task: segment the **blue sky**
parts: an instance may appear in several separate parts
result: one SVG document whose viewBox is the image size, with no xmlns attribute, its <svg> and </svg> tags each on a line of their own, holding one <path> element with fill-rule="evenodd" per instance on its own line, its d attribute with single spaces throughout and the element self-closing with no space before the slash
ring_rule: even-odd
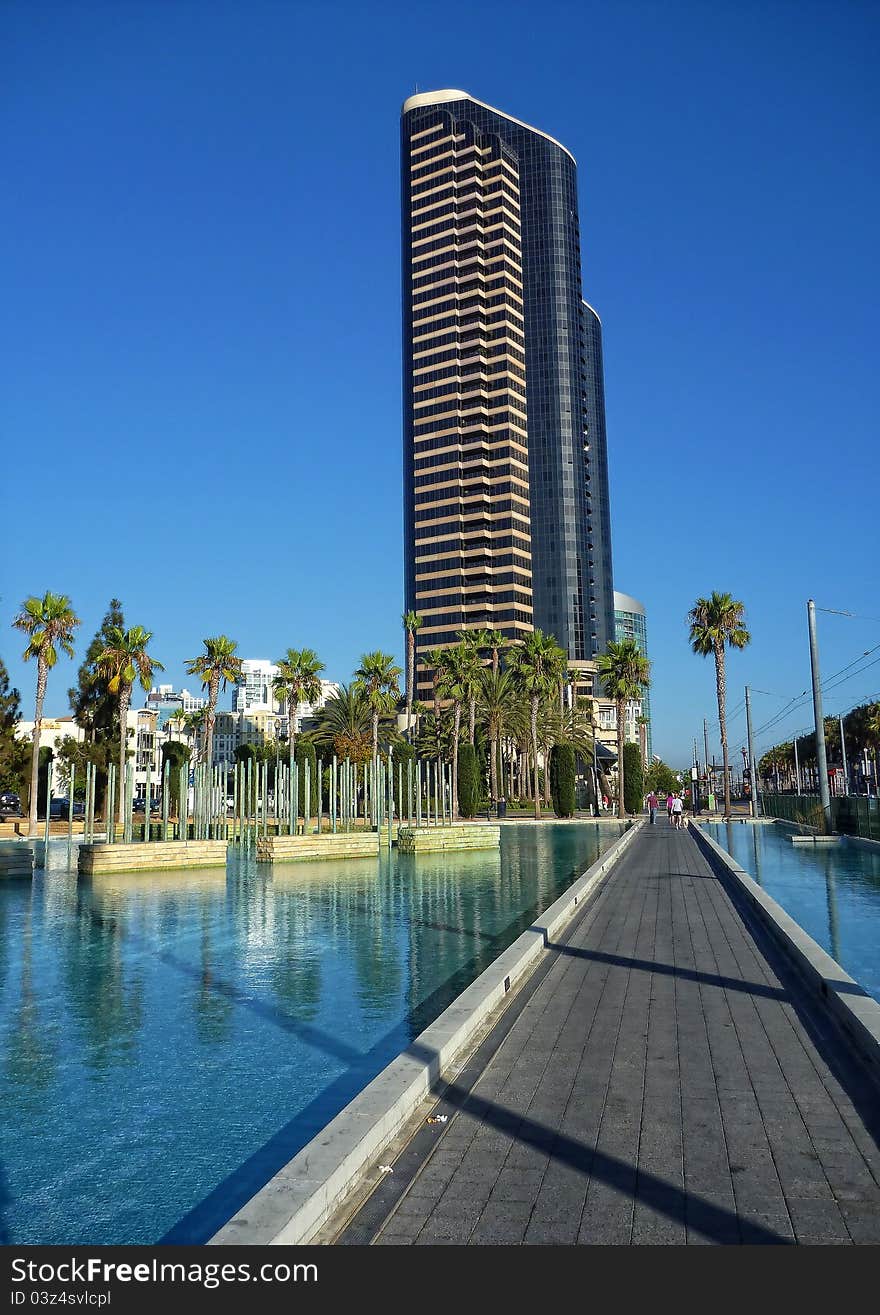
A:
<svg viewBox="0 0 880 1315">
<path fill-rule="evenodd" d="M 29 593 L 69 592 L 82 619 L 81 652 L 116 594 L 129 620 L 154 631 L 153 647 L 175 685 L 206 634 L 229 633 L 244 656 L 276 658 L 287 646 L 316 648 L 333 678 L 347 679 L 365 649 L 382 648 L 403 658 L 398 114 L 413 90 L 459 87 L 560 139 L 578 159 L 585 296 L 603 317 L 615 583 L 648 608 L 655 752 L 679 765 L 716 714 L 713 663 L 690 655 L 684 618 L 696 597 L 719 588 L 745 601 L 753 644 L 728 662 L 731 750 L 743 743 L 742 685 L 754 685 L 756 728 L 809 686 L 806 599 L 858 616 L 818 615 L 823 670 L 830 675 L 880 644 L 877 421 L 879 8 L 859 2 L 614 3 L 300 4 L 293 0 L 60 3 L 7 0 L 1 11 L 0 163 L 7 196 L 0 216 L 3 504 L 0 538 L 0 651 L 31 713 L 34 676 L 8 623 Z M 827 695 L 826 713 L 880 694 L 880 647 Z M 47 713 L 63 713 L 76 666 L 64 660 L 50 679 Z M 755 738 L 764 747 L 810 724 L 806 703 Z"/>
</svg>

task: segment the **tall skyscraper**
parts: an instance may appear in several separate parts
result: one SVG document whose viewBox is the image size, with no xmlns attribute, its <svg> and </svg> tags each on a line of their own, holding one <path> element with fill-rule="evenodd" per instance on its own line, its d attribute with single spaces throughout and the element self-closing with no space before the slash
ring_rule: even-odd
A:
<svg viewBox="0 0 880 1315">
<path fill-rule="evenodd" d="M 604 649 L 614 630 L 600 322 L 582 298 L 576 163 L 555 139 L 457 90 L 446 90 L 410 96 L 402 110 L 402 184 L 406 608 L 423 617 L 417 650 L 451 644 L 462 629 L 492 627 L 514 640 L 536 627 L 553 634 L 573 662 L 587 661 Z"/>
</svg>

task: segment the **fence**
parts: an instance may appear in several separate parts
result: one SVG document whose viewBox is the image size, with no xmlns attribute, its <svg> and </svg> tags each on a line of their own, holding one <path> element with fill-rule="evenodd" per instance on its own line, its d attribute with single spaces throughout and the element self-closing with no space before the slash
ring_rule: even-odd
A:
<svg viewBox="0 0 880 1315">
<path fill-rule="evenodd" d="M 832 831 L 880 842 L 880 803 L 877 799 L 858 796 L 831 797 Z M 763 793 L 759 796 L 762 815 L 814 827 L 821 831 L 825 830 L 821 802 L 818 795 L 802 795 Z"/>
</svg>

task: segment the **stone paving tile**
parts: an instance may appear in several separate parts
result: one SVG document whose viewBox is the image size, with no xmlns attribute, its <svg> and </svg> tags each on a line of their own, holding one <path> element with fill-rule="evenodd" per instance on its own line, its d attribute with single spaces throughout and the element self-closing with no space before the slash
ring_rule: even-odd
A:
<svg viewBox="0 0 880 1315">
<path fill-rule="evenodd" d="M 762 1244 L 880 1242 L 880 1158 L 877 1091 L 822 1014 L 814 1013 L 768 935 L 748 912 L 740 913 L 687 832 L 676 833 L 661 824 L 638 837 L 600 892 L 550 949 L 551 960 L 512 1007 L 512 1020 L 487 1062 L 475 1056 L 465 1069 L 476 1084 L 376 1240 L 382 1245 L 462 1241 L 472 1244 Z"/>
</svg>

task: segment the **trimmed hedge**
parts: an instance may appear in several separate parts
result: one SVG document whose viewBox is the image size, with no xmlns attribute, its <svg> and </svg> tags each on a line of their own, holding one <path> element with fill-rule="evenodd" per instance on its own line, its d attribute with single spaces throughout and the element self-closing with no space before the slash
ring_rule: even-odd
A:
<svg viewBox="0 0 880 1315">
<path fill-rule="evenodd" d="M 550 786 L 552 803 L 556 816 L 563 818 L 573 817 L 575 813 L 575 785 L 576 777 L 574 748 L 569 744 L 564 743 L 553 746 L 550 753 Z"/>
</svg>

